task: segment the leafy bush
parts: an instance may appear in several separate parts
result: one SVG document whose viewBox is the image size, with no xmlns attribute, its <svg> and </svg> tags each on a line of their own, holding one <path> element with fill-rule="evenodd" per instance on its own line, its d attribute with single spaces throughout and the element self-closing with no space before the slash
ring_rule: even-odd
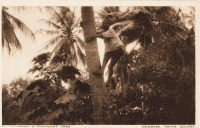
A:
<svg viewBox="0 0 200 128">
<path fill-rule="evenodd" d="M 89 85 L 76 78 L 75 74 L 81 75 L 78 69 L 72 66 L 67 66 L 63 64 L 58 65 L 51 65 L 40 73 L 43 75 L 38 75 L 43 78 L 34 81 L 28 85 L 26 89 L 22 91 L 21 102 L 22 102 L 20 107 L 22 108 L 22 116 L 25 116 L 24 121 L 29 122 L 25 124 L 47 124 L 45 125 L 52 124 L 56 125 L 59 124 L 88 124 L 94 123 L 93 119 L 91 116 L 92 111 L 91 94 L 91 90 Z M 69 82 L 71 89 L 66 89 L 61 86 L 61 80 L 67 82 L 71 81 L 71 85 Z"/>
<path fill-rule="evenodd" d="M 154 23 L 154 29 L 151 34 L 153 42 L 149 46 L 141 49 L 123 57 L 120 63 L 118 73 L 123 85 L 124 91 L 119 95 L 115 95 L 105 103 L 112 116 L 112 123 L 117 124 L 195 124 L 195 55 L 194 34 L 193 30 L 187 29 L 179 20 L 181 19 L 175 19 L 180 16 L 173 8 L 169 7 L 157 9 L 153 7 L 149 7 L 149 11 L 157 18 Z M 136 109 L 136 113 L 131 110 Z"/>
<path fill-rule="evenodd" d="M 26 87 L 29 82 L 28 80 L 20 78 L 19 78 L 15 80 L 13 80 L 10 84 L 6 85 L 3 85 L 2 88 L 2 124 L 11 125 L 16 124 L 20 124 L 22 119 L 22 118 L 19 112 L 20 112 L 20 107 L 19 103 L 16 99 L 16 97 L 20 94 L 20 90 L 21 91 Z"/>
</svg>

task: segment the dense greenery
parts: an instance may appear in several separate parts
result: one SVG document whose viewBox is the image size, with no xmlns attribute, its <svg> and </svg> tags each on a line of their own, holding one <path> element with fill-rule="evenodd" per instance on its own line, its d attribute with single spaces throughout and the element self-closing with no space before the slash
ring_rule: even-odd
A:
<svg viewBox="0 0 200 128">
<path fill-rule="evenodd" d="M 179 9 L 178 11 L 171 7 L 144 7 L 150 12 L 153 29 L 149 34 L 147 38 L 143 37 L 139 40 L 142 47 L 136 51 L 134 50 L 129 54 L 123 56 L 118 64 L 115 74 L 116 78 L 113 77 L 113 86 L 116 86 L 116 89 L 108 88 L 109 96 L 105 100 L 104 105 L 102 110 L 106 117 L 108 114 L 110 119 L 110 124 L 195 124 L 195 49 L 194 14 L 194 9 L 193 7 L 191 13 L 186 15 Z M 67 18 L 75 18 L 66 6 L 57 11 L 53 8 L 47 7 L 54 16 L 49 20 L 44 20 L 49 22 L 48 23 L 57 27 L 56 31 L 62 30 L 61 37 L 61 41 L 53 40 L 49 43 L 57 43 L 54 51 L 40 54 L 33 59 L 33 68 L 29 70 L 29 73 L 36 73 L 34 80 L 30 80 L 18 79 L 12 82 L 8 85 L 3 86 L 3 92 L 2 96 L 3 100 L 3 124 L 82 124 L 94 124 L 94 119 L 92 116 L 93 108 L 91 99 L 92 95 L 90 86 L 87 81 L 87 76 L 82 73 L 77 67 L 77 63 L 81 62 L 84 63 L 83 41 L 79 38 L 74 36 L 70 30 L 79 26 Z M 116 31 L 121 33 L 120 37 L 123 41 L 125 38 L 127 44 L 133 41 L 132 35 L 126 35 L 127 32 L 135 32 L 129 22 L 127 24 L 126 20 L 131 20 L 133 17 L 119 18 L 115 18 L 122 14 L 119 7 L 104 7 L 99 14 L 99 20 L 106 19 L 110 20 L 111 24 L 117 26 Z M 68 88 L 64 87 L 61 83 L 67 83 Z M 61 24 L 60 28 L 57 24 Z M 70 25 L 65 24 L 70 23 Z"/>
<path fill-rule="evenodd" d="M 3 48 L 7 48 L 10 55 L 11 51 L 15 51 L 14 50 L 13 48 L 17 48 L 15 49 L 19 50 L 23 47 L 22 46 L 18 38 L 15 29 L 16 31 L 16 27 L 19 30 L 21 30 L 21 32 L 25 33 L 26 36 L 30 37 L 30 39 L 34 39 L 35 37 L 33 33 L 30 28 L 25 25 L 27 24 L 25 24 L 19 19 L 15 17 L 7 12 L 8 8 L 7 7 L 3 7 L 2 10 L 2 44 Z M 23 7 L 19 7 L 19 9 L 23 9 Z"/>
</svg>

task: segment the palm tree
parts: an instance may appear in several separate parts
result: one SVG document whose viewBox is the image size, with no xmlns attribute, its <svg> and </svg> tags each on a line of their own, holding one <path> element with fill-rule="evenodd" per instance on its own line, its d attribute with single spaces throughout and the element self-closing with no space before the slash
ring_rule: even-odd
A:
<svg viewBox="0 0 200 128">
<path fill-rule="evenodd" d="M 93 117 L 95 117 L 95 123 L 98 124 L 102 124 L 106 122 L 109 124 L 110 123 L 109 117 L 107 119 L 105 115 L 103 117 L 102 113 L 102 109 L 104 98 L 107 97 L 106 94 L 106 87 L 104 86 L 103 85 L 102 81 L 102 77 L 98 77 L 93 75 L 92 72 L 99 68 L 100 64 L 98 55 L 97 44 L 96 40 L 91 40 L 89 41 L 88 41 L 85 48 L 86 48 L 86 62 L 89 69 L 89 74 L 90 84 L 92 85 L 93 99 L 93 107 L 94 111 L 93 113 Z M 133 22 L 129 16 L 128 20 L 126 14 L 129 13 L 129 10 L 125 12 L 121 12 L 119 8 L 120 7 L 105 7 L 99 14 L 102 20 L 106 19 L 107 20 L 112 24 L 115 29 L 119 34 L 121 36 L 125 36 L 129 37 L 129 43 L 135 39 L 136 38 L 132 38 L 132 34 L 127 36 L 124 32 L 130 32 L 130 31 L 134 26 L 130 26 Z M 83 30 L 84 38 L 87 41 L 86 39 L 91 36 L 95 33 L 95 22 L 93 8 L 91 7 L 81 7 L 82 21 L 82 26 Z M 102 86 L 96 86 L 98 85 L 102 85 Z M 107 116 L 110 116 L 109 113 Z M 125 17 L 122 16 L 126 15 L 125 16 Z M 141 36 L 143 35 L 138 35 Z M 139 38 L 141 37 L 136 37 Z M 94 82 L 95 79 L 95 84 Z"/>
<path fill-rule="evenodd" d="M 16 28 L 20 30 L 28 36 L 32 38 L 33 39 L 34 39 L 34 35 L 30 29 L 31 28 L 29 28 L 20 20 L 7 12 L 8 8 L 9 7 L 3 7 L 2 10 L 2 44 L 3 48 L 7 48 L 9 53 L 11 52 L 13 46 L 14 47 L 19 50 L 22 49 L 22 46 L 15 32 L 15 30 Z"/>
<path fill-rule="evenodd" d="M 108 6 L 110 7 L 104 7 L 99 13 L 99 17 L 103 20 L 107 20 L 111 25 L 120 37 L 123 43 L 126 45 L 133 42 L 137 40 L 141 43 L 141 46 L 145 47 L 149 46 L 152 41 L 153 37 L 152 38 L 153 33 L 153 29 L 155 25 L 153 22 L 156 22 L 156 24 L 162 24 L 162 29 L 161 27 L 162 32 L 164 32 L 170 34 L 180 42 L 184 42 L 185 39 L 183 37 L 180 33 L 184 30 L 178 26 L 176 21 L 172 21 L 168 20 L 172 18 L 173 17 L 177 17 L 178 16 L 176 12 L 170 7 L 138 7 L 140 6 L 134 7 L 128 7 L 126 11 L 122 12 L 121 12 L 119 7 L 114 7 Z M 128 81 L 123 79 L 127 77 L 123 77 L 127 74 L 126 66 L 122 66 L 123 70 L 121 70 L 125 73 L 121 73 L 123 78 L 122 81 Z M 123 58 L 121 62 L 124 63 L 119 65 L 126 65 L 124 60 Z M 170 17 L 166 18 L 166 15 L 172 17 Z"/>
<path fill-rule="evenodd" d="M 153 30 L 153 27 L 152 22 L 150 18 L 151 15 L 150 14 L 144 7 L 138 7 L 140 6 L 134 7 L 128 7 L 125 12 L 120 11 L 120 8 L 118 7 L 114 7 L 110 6 L 112 7 L 104 7 L 99 13 L 99 17 L 103 20 L 107 20 L 117 33 L 118 34 L 125 45 L 131 43 L 136 40 L 140 39 L 142 42 L 140 43 L 144 43 L 144 41 L 142 41 L 142 38 L 149 36 L 151 31 Z M 143 27 L 144 25 L 145 29 Z"/>
<path fill-rule="evenodd" d="M 97 44 L 96 40 L 86 45 L 79 37 L 74 35 L 74 29 L 79 26 L 79 22 L 75 22 L 75 17 L 73 12 L 67 7 L 46 7 L 47 11 L 53 16 L 49 19 L 42 19 L 41 21 L 48 24 L 54 28 L 53 30 L 47 30 L 41 29 L 35 32 L 40 34 L 43 33 L 47 34 L 56 35 L 54 38 L 48 41 L 43 49 L 47 49 L 51 46 L 54 46 L 52 51 L 49 53 L 43 53 L 33 59 L 35 66 L 28 72 L 34 72 L 38 70 L 41 72 L 45 71 L 44 67 L 57 68 L 57 65 L 73 65 L 76 67 L 78 62 L 79 63 L 85 64 L 85 58 L 86 56 L 86 61 L 89 72 L 89 80 L 88 84 L 92 85 L 91 87 L 93 95 L 92 97 L 93 107 L 94 113 L 93 111 L 93 116 L 97 124 L 101 124 L 105 122 L 105 116 L 101 113 L 102 109 L 104 97 L 106 93 L 105 92 L 105 88 L 102 88 L 102 77 L 97 77 L 91 73 L 100 66 L 100 62 L 98 54 Z M 87 23 L 83 22 L 82 26 L 85 40 L 90 35 L 95 33 L 95 25 L 93 8 L 89 7 L 82 7 L 82 21 L 88 21 Z M 49 58 L 50 60 L 50 65 L 46 67 L 46 63 Z M 43 62 L 44 59 L 44 63 L 38 63 Z M 94 82 L 95 79 L 95 84 Z"/>
<path fill-rule="evenodd" d="M 41 29 L 35 32 L 36 36 L 38 34 L 44 34 L 53 35 L 54 37 L 46 42 L 44 47 L 40 50 L 46 50 L 50 48 L 50 47 L 54 48 L 50 51 L 45 53 L 42 53 L 37 56 L 32 60 L 34 67 L 27 72 L 29 73 L 33 73 L 39 70 L 39 74 L 35 76 L 43 79 L 47 79 L 54 82 L 58 87 L 58 90 L 61 85 L 61 80 L 63 80 L 66 82 L 62 77 L 58 75 L 56 71 L 59 71 L 64 72 L 64 67 L 69 67 L 74 68 L 78 66 L 76 65 L 81 63 L 81 64 L 85 66 L 85 54 L 84 47 L 85 43 L 77 36 L 75 34 L 75 28 L 77 28 L 79 24 L 79 18 L 76 22 L 75 19 L 74 12 L 71 11 L 69 7 L 66 7 L 61 6 L 57 7 L 45 7 L 45 8 L 48 14 L 49 12 L 51 16 L 49 19 L 41 19 L 40 21 L 47 24 L 53 28 L 54 29 Z M 67 76 L 66 81 L 68 78 Z"/>
<path fill-rule="evenodd" d="M 152 26 L 153 26 L 150 19 L 150 13 L 143 7 L 138 7 L 140 6 L 134 7 L 127 7 L 126 11 L 122 12 L 119 7 L 113 6 L 108 6 L 110 7 L 105 7 L 99 12 L 99 16 L 101 19 L 102 20 L 106 20 L 110 23 L 110 27 L 112 27 L 119 36 L 126 47 L 127 43 L 128 44 L 138 40 L 141 44 L 141 45 L 146 47 L 151 41 L 151 39 L 150 32 L 151 32 L 153 28 Z M 116 81 L 122 83 L 122 85 L 127 85 L 128 83 L 127 55 L 123 55 L 125 56 L 121 57 L 120 61 L 117 67 L 118 67 L 118 72 L 115 72 L 117 76 L 121 78 L 121 81 Z"/>
<path fill-rule="evenodd" d="M 91 84 L 92 95 L 93 113 L 93 117 L 95 121 L 95 124 L 103 124 L 108 121 L 105 114 L 104 116 L 102 112 L 103 102 L 106 95 L 106 89 L 102 82 L 102 77 L 96 76 L 91 73 L 100 67 L 100 62 L 98 54 L 97 41 L 96 39 L 95 39 L 88 42 L 87 43 L 85 47 L 86 51 L 86 61 L 89 73 L 89 84 Z M 82 25 L 84 37 L 85 40 L 89 37 L 96 33 L 95 27 L 95 23 L 93 7 L 83 7 L 85 6 L 81 7 Z"/>
<path fill-rule="evenodd" d="M 79 25 L 78 23 L 79 19 L 76 23 L 75 20 L 74 12 L 71 11 L 69 7 L 66 7 L 61 6 L 57 7 L 46 7 L 46 10 L 51 14 L 51 18 L 49 19 L 42 19 L 41 21 L 45 23 L 54 28 L 53 30 L 47 30 L 41 29 L 36 32 L 36 34 L 40 34 L 43 33 L 52 35 L 56 35 L 55 37 L 50 40 L 46 42 L 45 47 L 41 49 L 47 49 L 52 46 L 54 46 L 52 51 L 50 53 L 50 60 L 51 60 L 50 64 L 54 64 L 61 63 L 69 65 L 73 65 L 76 66 L 78 62 L 79 63 L 85 64 L 85 60 L 84 59 L 85 55 L 84 50 L 84 43 L 79 37 L 75 35 L 75 28 Z"/>
</svg>

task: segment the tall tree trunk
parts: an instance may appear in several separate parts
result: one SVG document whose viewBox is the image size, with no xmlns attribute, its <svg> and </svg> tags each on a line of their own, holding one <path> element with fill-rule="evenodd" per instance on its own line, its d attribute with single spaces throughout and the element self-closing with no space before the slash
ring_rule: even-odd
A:
<svg viewBox="0 0 200 128">
<path fill-rule="evenodd" d="M 106 87 L 102 85 L 103 80 L 102 76 L 96 76 L 91 73 L 99 68 L 100 66 L 100 61 L 98 53 L 97 40 L 98 39 L 94 39 L 86 43 L 86 61 L 89 73 L 89 84 L 91 85 L 92 93 L 93 114 L 93 117 L 95 121 L 95 124 L 104 124 L 106 119 L 102 112 L 102 107 L 104 98 L 106 95 Z M 95 32 L 96 34 L 95 23 L 93 7 L 88 7 L 84 6 L 86 7 L 81 7 L 82 23 L 83 32 L 84 36 L 84 40 L 86 41 L 87 37 L 93 36 Z"/>
</svg>

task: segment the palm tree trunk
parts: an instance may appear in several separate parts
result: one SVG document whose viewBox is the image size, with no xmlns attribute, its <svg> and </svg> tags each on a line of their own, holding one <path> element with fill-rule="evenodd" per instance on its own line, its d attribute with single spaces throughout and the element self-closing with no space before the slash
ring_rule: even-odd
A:
<svg viewBox="0 0 200 128">
<path fill-rule="evenodd" d="M 102 108 L 104 99 L 106 95 L 106 87 L 102 85 L 103 80 L 102 76 L 96 76 L 92 74 L 92 73 L 98 69 L 99 69 L 100 65 L 100 61 L 98 53 L 97 40 L 98 39 L 94 39 L 86 43 L 86 61 L 89 73 L 89 84 L 91 85 L 92 93 L 92 99 L 93 111 L 93 115 L 92 115 L 95 121 L 95 124 L 104 124 L 106 119 L 102 112 Z M 82 23 L 83 32 L 84 36 L 84 40 L 86 41 L 87 37 L 93 36 L 95 32 L 96 34 L 95 23 L 93 7 L 88 7 L 84 6 L 86 7 L 81 7 Z"/>
</svg>

